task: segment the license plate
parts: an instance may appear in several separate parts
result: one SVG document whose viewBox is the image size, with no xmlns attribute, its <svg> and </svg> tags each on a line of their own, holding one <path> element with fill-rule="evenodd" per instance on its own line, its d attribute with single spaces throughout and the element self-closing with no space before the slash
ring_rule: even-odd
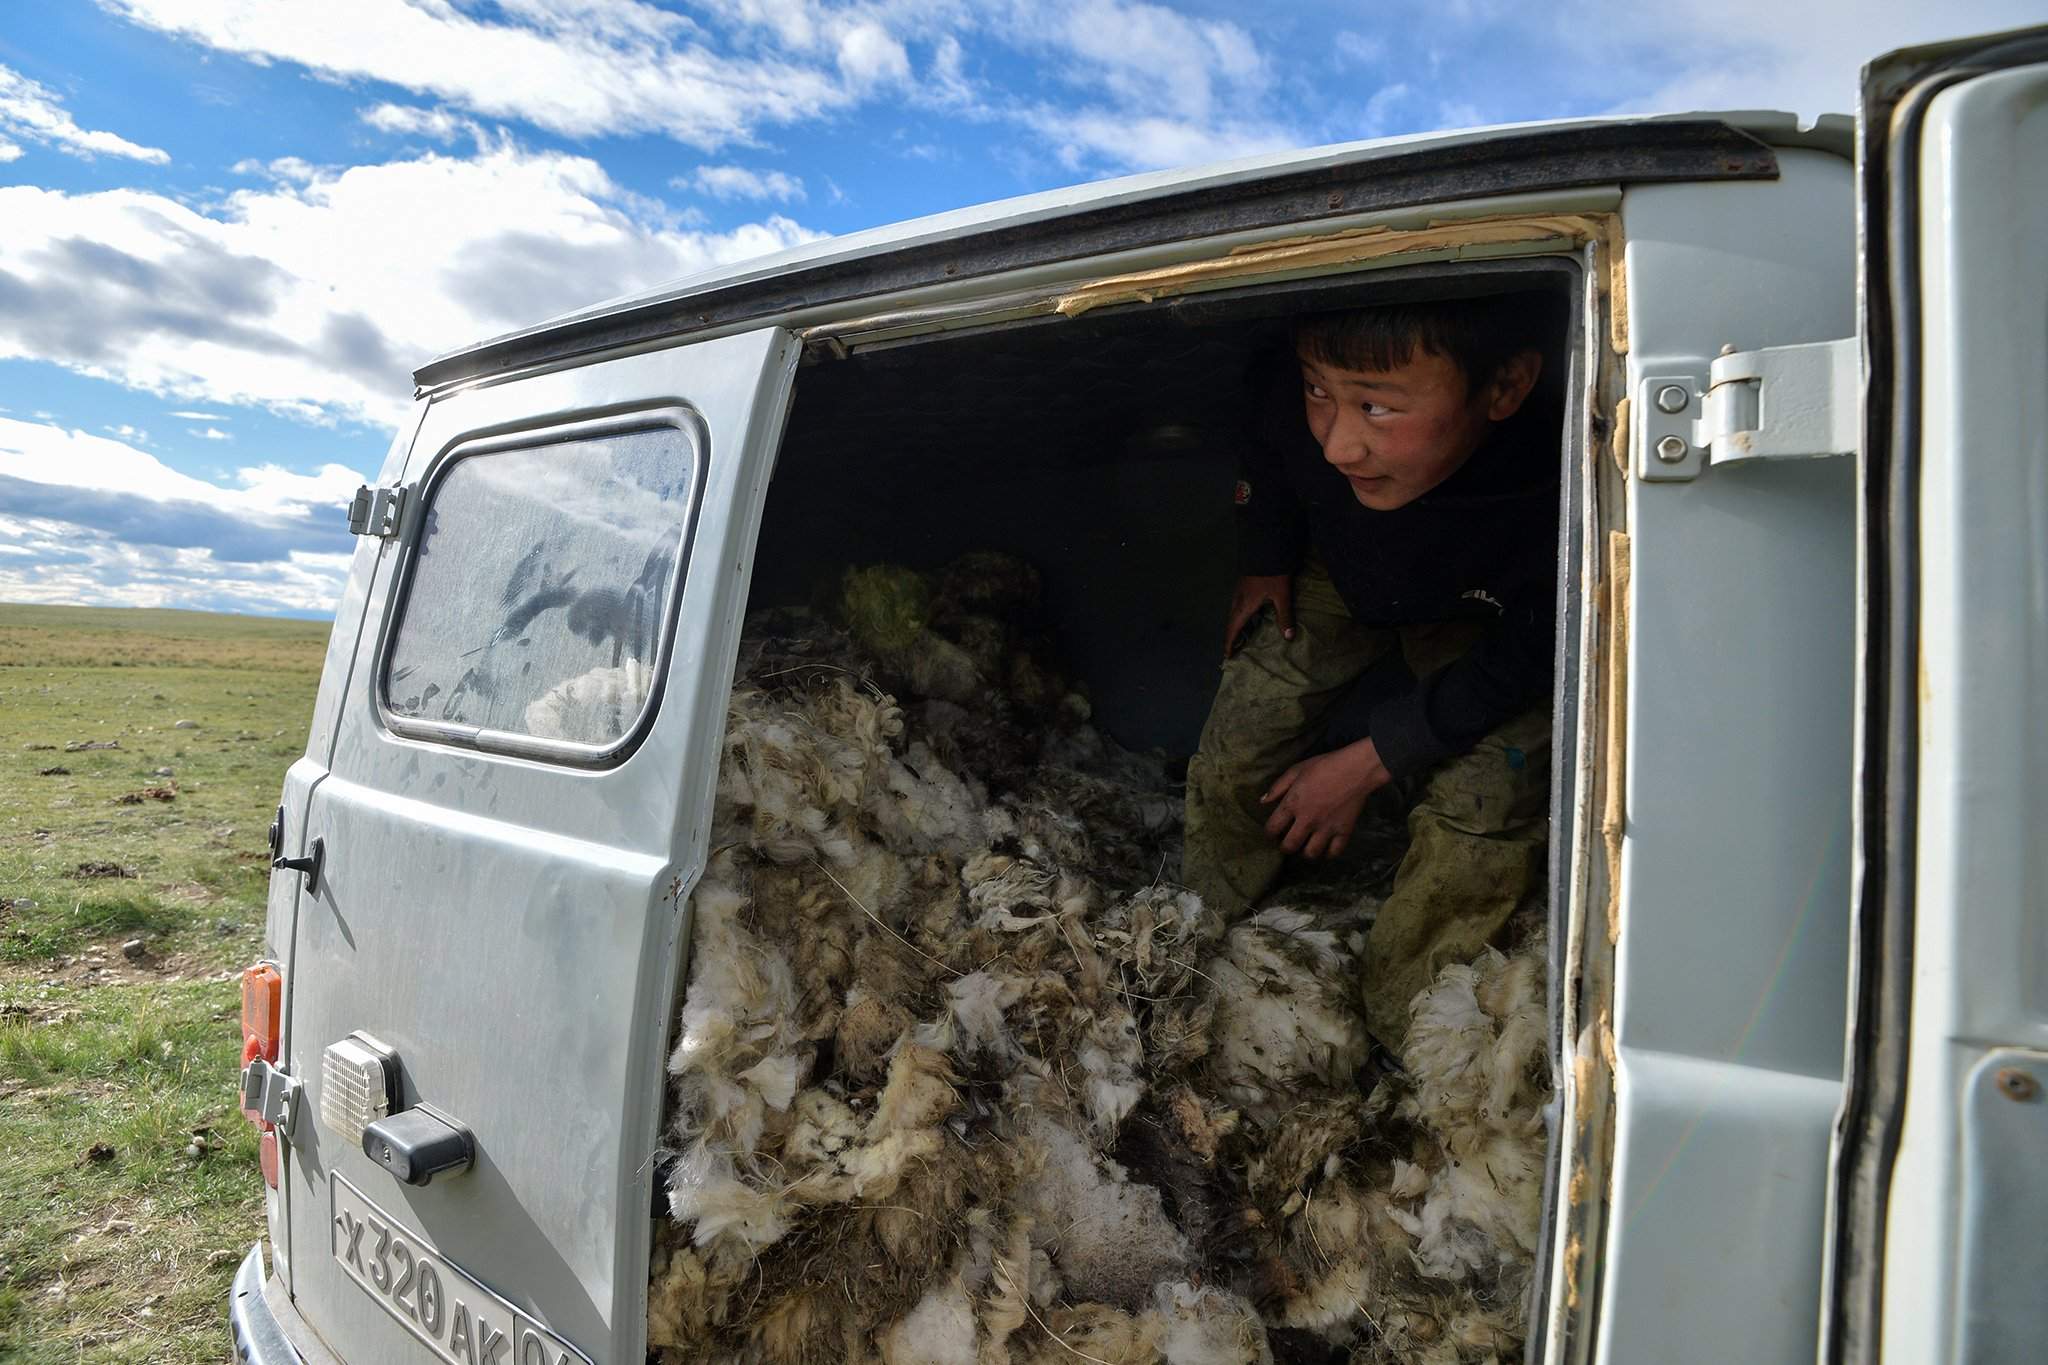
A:
<svg viewBox="0 0 2048 1365">
<path fill-rule="evenodd" d="M 448 1365 L 591 1365 L 587 1357 L 477 1281 L 418 1236 L 381 1211 L 348 1182 L 338 1176 L 332 1179 L 333 1214 L 330 1226 L 332 1255 L 345 1273 Z"/>
</svg>

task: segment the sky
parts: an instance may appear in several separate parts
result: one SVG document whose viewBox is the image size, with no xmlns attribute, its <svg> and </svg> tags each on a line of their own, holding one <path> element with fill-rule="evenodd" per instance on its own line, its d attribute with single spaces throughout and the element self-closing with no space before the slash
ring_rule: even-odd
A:
<svg viewBox="0 0 2048 1365">
<path fill-rule="evenodd" d="M 2038 21 L 2037 1 L 1676 0 L 1653 10 L 1636 0 L 1400 0 L 1253 5 L 1198 0 L 539 0 L 0 0 L 0 600 L 329 615 L 353 552 L 340 509 L 377 470 L 411 399 L 410 370 L 436 355 L 567 310 L 814 239 L 1041 189 L 1285 148 L 1521 120 L 1684 109 L 1853 110 L 1859 65 L 1893 46 Z"/>
</svg>

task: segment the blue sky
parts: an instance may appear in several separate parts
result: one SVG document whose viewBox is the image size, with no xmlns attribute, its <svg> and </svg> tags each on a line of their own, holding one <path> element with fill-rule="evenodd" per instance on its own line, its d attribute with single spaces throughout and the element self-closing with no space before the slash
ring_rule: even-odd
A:
<svg viewBox="0 0 2048 1365">
<path fill-rule="evenodd" d="M 1892 45 L 2025 23 L 2021 0 L 1926 4 L 1685 0 L 1653 10 L 1619 0 L 1164 5 L 1125 0 L 186 0 L 0 0 L 0 600 L 146 605 L 317 615 L 331 609 L 351 551 L 336 509 L 378 467 L 409 396 L 408 370 L 430 356 L 563 310 L 810 239 L 1056 185 L 1273 149 L 1492 122 L 1682 108 L 1850 109 L 1859 63 Z"/>
</svg>

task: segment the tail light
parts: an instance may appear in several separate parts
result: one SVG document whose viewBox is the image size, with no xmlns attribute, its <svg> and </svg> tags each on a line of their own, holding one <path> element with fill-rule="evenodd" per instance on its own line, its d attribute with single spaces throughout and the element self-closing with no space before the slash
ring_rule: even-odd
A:
<svg viewBox="0 0 2048 1365">
<path fill-rule="evenodd" d="M 279 1054 L 282 982 L 280 973 L 273 964 L 261 963 L 246 969 L 242 976 L 242 1002 L 241 1019 L 243 1039 L 242 1062 L 244 1066 L 259 1056 L 274 1065 Z"/>
<path fill-rule="evenodd" d="M 278 1060 L 281 1029 L 282 978 L 277 968 L 270 963 L 260 963 L 246 969 L 242 976 L 242 1065 L 245 1069 L 257 1060 L 273 1065 Z M 278 1188 L 280 1156 L 274 1124 L 245 1103 L 242 1112 L 246 1118 L 260 1127 L 259 1156 L 263 1178 L 270 1188 Z"/>
</svg>

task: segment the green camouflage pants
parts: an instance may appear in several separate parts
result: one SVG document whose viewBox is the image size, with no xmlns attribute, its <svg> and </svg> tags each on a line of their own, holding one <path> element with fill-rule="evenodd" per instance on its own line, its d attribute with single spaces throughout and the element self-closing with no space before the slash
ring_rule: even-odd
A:
<svg viewBox="0 0 2048 1365">
<path fill-rule="evenodd" d="M 1367 668 L 1397 647 L 1410 670 L 1421 677 L 1461 655 L 1481 629 L 1467 622 L 1373 630 L 1354 623 L 1326 573 L 1313 563 L 1294 582 L 1295 639 L 1285 640 L 1268 612 L 1254 624 L 1236 655 L 1224 664 L 1219 689 L 1188 774 L 1183 881 L 1228 918 L 1238 918 L 1275 886 L 1287 857 L 1264 828 L 1271 811 L 1258 799 L 1284 770 L 1312 752 L 1330 709 Z M 1408 816 L 1410 844 L 1368 936 L 1366 974 L 1361 989 L 1368 1025 L 1380 1041 L 1397 1052 L 1406 1032 L 1409 1004 L 1443 966 L 1472 958 L 1499 933 L 1520 901 L 1540 884 L 1545 860 L 1551 715 L 1547 703 L 1513 718 L 1464 754 L 1446 760 L 1419 782 Z"/>
</svg>

